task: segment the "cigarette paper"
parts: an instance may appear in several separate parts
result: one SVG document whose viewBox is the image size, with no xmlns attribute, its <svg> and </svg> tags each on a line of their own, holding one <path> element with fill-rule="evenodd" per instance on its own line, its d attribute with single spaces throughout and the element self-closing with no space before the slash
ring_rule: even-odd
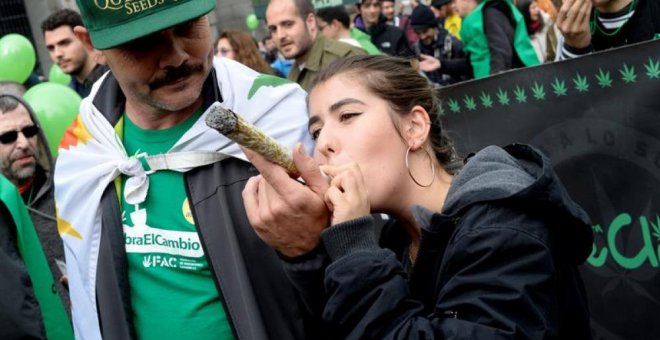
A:
<svg viewBox="0 0 660 340">
<path fill-rule="evenodd" d="M 222 107 L 216 103 L 209 108 L 209 112 L 205 120 L 206 124 L 238 144 L 251 150 L 256 152 L 272 162 L 281 166 L 290 174 L 297 174 L 297 170 L 293 162 L 291 151 L 277 142 L 275 139 L 267 135 L 261 130 L 232 111 Z"/>
</svg>

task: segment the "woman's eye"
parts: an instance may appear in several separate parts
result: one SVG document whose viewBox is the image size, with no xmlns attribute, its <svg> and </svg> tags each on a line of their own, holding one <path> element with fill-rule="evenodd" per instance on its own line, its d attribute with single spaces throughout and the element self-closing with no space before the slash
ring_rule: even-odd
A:
<svg viewBox="0 0 660 340">
<path fill-rule="evenodd" d="M 348 113 L 342 113 L 340 116 L 340 121 L 345 121 L 358 115 L 360 114 L 358 113 L 346 112 Z"/>
<path fill-rule="evenodd" d="M 320 134 L 321 129 L 317 129 L 310 132 L 310 133 L 313 140 L 316 141 L 318 138 Z"/>
</svg>

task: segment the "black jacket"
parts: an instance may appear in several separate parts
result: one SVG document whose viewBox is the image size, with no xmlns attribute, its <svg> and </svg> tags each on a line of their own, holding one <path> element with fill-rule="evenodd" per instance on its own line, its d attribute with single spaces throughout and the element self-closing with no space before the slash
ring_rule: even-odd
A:
<svg viewBox="0 0 660 340">
<path fill-rule="evenodd" d="M 306 289 L 305 296 L 316 311 L 320 312 L 336 339 L 501 339 L 586 339 L 590 337 L 589 314 L 584 287 L 578 269 L 592 249 L 592 232 L 588 216 L 570 197 L 554 173 L 548 160 L 529 146 L 513 145 L 505 148 L 489 147 L 474 155 L 454 179 L 441 214 L 415 206 L 413 212 L 421 228 L 420 250 L 413 268 L 407 256 L 407 241 L 401 227 L 391 226 L 384 231 L 379 242 L 370 217 L 365 217 L 334 226 L 322 232 L 323 245 L 328 255 L 325 259 L 321 250 L 308 260 L 307 269 L 299 263 L 287 263 L 299 289 Z M 309 269 L 311 262 L 321 269 L 328 263 L 325 269 L 324 290 L 318 290 L 318 274 Z"/>
<path fill-rule="evenodd" d="M 404 31 L 397 27 L 387 24 L 385 17 L 381 15 L 377 24 L 367 29 L 357 26 L 371 36 L 371 42 L 385 54 L 407 58 L 411 58 L 415 56 L 415 54 L 409 44 Z"/>
<path fill-rule="evenodd" d="M 0 339 L 45 339 L 45 332 L 40 308 L 32 287 L 32 282 L 18 250 L 16 228 L 12 216 L 4 203 L 0 200 Z"/>
<path fill-rule="evenodd" d="M 467 59 L 467 55 L 463 50 L 461 42 L 447 31 L 442 25 L 437 25 L 438 33 L 433 44 L 429 46 L 422 44 L 421 40 L 414 44 L 414 48 L 417 53 L 429 55 L 441 61 L 441 68 L 435 71 L 425 73 L 429 80 L 440 85 L 448 85 L 469 79 L 470 70 L 467 75 L 463 74 L 457 74 L 451 75 L 447 73 L 443 73 L 443 67 L 449 69 L 445 66 L 453 61 Z"/>
<path fill-rule="evenodd" d="M 590 53 L 594 51 L 600 51 L 635 43 L 651 40 L 660 36 L 660 2 L 656 0 L 634 0 L 635 11 L 632 17 L 631 16 L 616 35 L 605 35 L 598 27 L 602 27 L 597 18 L 593 25 L 599 25 L 592 30 L 591 44 L 585 48 L 579 49 L 564 44 L 561 59 L 565 59 Z M 592 21 L 595 16 L 596 9 L 592 9 Z"/>
<path fill-rule="evenodd" d="M 316 329 L 307 318 L 297 293 L 286 277 L 276 252 L 260 240 L 249 224 L 244 210 L 241 193 L 247 180 L 259 173 L 248 163 L 231 158 L 207 166 L 196 168 L 185 173 L 184 180 L 194 220 L 199 232 L 202 245 L 236 339 L 297 339 L 320 338 L 311 332 Z M 101 199 L 102 223 L 102 233 L 98 263 L 96 292 L 98 311 L 102 335 L 105 340 L 120 340 L 135 339 L 127 270 L 126 256 L 120 209 L 114 184 L 109 184 Z M 114 126 L 123 113 L 125 99 L 113 76 L 109 75 L 103 82 L 93 103 Z M 216 101 L 222 102 L 213 70 L 204 87 L 204 108 Z"/>
</svg>

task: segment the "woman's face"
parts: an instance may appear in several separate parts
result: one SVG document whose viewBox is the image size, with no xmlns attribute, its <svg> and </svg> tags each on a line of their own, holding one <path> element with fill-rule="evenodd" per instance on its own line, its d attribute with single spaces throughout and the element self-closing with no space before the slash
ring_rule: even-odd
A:
<svg viewBox="0 0 660 340">
<path fill-rule="evenodd" d="M 373 210 L 382 211 L 394 206 L 400 193 L 408 178 L 404 158 L 407 147 L 397 131 L 393 122 L 388 103 L 370 92 L 357 80 L 344 74 L 339 74 L 313 88 L 309 95 L 309 109 L 310 115 L 309 132 L 316 141 L 314 157 L 319 164 L 340 165 L 355 161 L 359 166 L 364 177 Z"/>
<path fill-rule="evenodd" d="M 539 11 L 540 11 L 537 3 L 535 1 L 531 3 L 529 9 L 531 21 L 538 21 L 539 19 Z"/>
<path fill-rule="evenodd" d="M 223 57 L 235 60 L 236 56 L 235 57 L 235 52 L 226 38 L 221 38 L 220 40 L 219 38 L 216 48 L 216 56 L 221 58 Z"/>
</svg>

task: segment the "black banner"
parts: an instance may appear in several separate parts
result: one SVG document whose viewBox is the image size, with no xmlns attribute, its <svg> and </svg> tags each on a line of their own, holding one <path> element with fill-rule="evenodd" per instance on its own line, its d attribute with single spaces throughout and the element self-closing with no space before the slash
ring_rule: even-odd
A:
<svg viewBox="0 0 660 340">
<path fill-rule="evenodd" d="M 660 39 L 576 59 L 504 73 L 484 79 L 441 89 L 443 121 L 462 155 L 491 144 L 504 145 L 514 142 L 533 144 L 547 154 L 574 199 L 586 209 L 592 219 L 595 239 L 592 253 L 582 271 L 588 293 L 595 339 L 652 339 L 660 332 L 660 279 L 659 272 L 660 250 Z"/>
</svg>

